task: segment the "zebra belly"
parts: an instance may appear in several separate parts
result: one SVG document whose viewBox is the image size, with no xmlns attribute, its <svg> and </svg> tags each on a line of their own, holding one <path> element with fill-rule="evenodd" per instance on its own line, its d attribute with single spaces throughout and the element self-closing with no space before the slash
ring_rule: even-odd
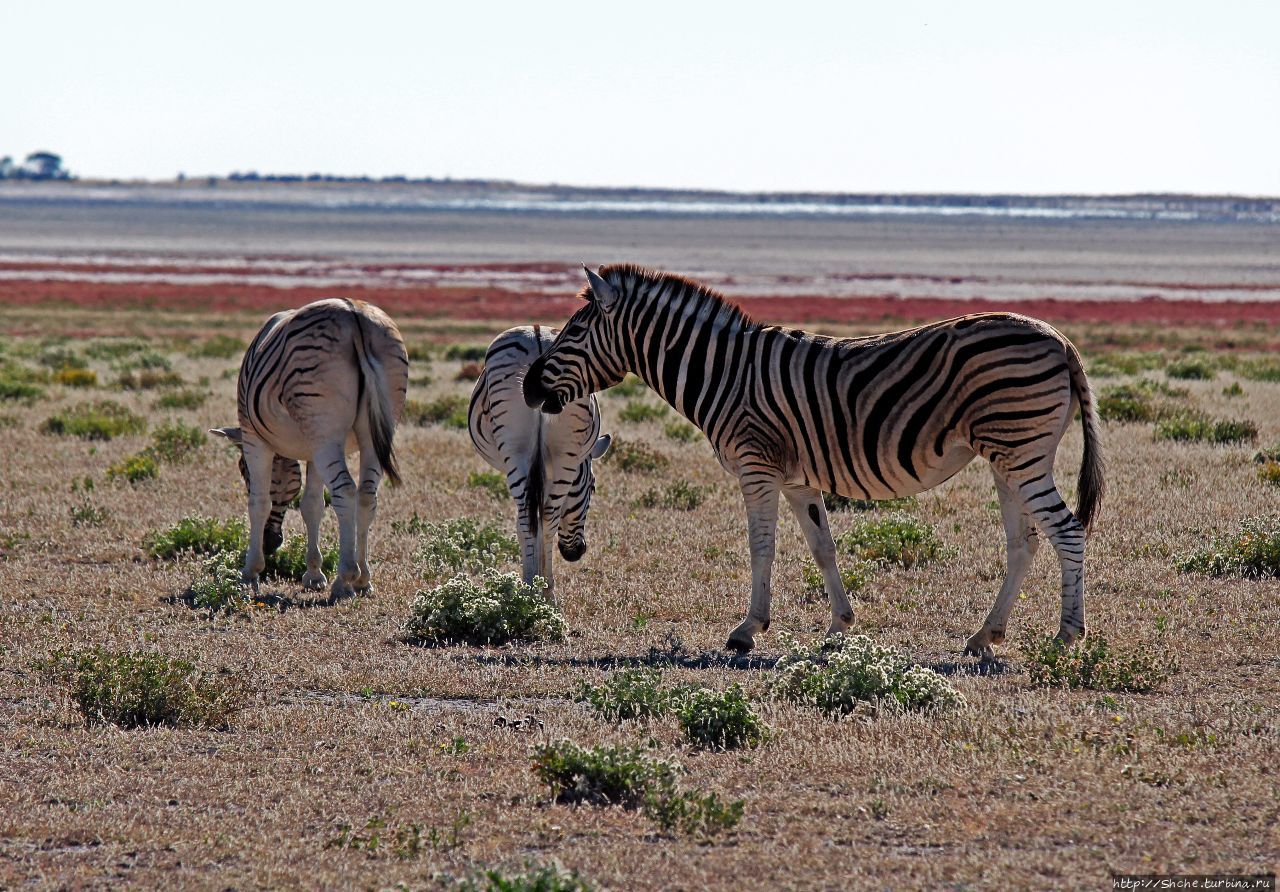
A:
<svg viewBox="0 0 1280 892">
<path fill-rule="evenodd" d="M 806 484 L 847 497 L 881 500 L 912 496 L 936 487 L 952 477 L 969 464 L 977 455 L 972 449 L 961 443 L 954 443 L 945 449 L 941 457 L 931 456 L 929 464 L 916 467 L 918 478 L 902 473 L 897 474 L 885 473 L 885 484 L 864 470 L 856 480 L 838 480 L 829 486 L 807 480 L 802 481 Z"/>
</svg>

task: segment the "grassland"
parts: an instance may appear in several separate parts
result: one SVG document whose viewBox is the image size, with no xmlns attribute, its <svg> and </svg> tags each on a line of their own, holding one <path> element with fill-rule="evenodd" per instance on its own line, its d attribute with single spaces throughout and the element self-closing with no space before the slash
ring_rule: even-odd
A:
<svg viewBox="0 0 1280 892">
<path fill-rule="evenodd" d="M 153 431 L 169 419 L 202 428 L 234 423 L 234 350 L 207 346 L 214 336 L 246 343 L 259 317 L 29 308 L 0 309 L 0 362 L 21 386 L 0 407 L 6 457 L 0 475 L 0 564 L 6 583 L 0 627 L 0 887 L 445 887 L 482 869 L 518 871 L 558 862 L 600 889 L 1109 887 L 1108 873 L 1261 871 L 1280 865 L 1280 581 L 1179 573 L 1178 560 L 1247 517 L 1276 515 L 1280 494 L 1253 455 L 1280 440 L 1280 375 L 1269 374 L 1270 329 L 1068 328 L 1099 375 L 1095 388 L 1156 381 L 1139 390 L 1208 418 L 1254 421 L 1258 443 L 1156 439 L 1155 420 L 1105 425 L 1110 493 L 1087 553 L 1088 625 L 1117 650 L 1152 655 L 1167 676 L 1148 694 L 1034 685 L 1026 663 L 1039 635 L 1058 627 L 1057 566 L 1044 548 L 1019 599 L 1001 661 L 982 670 L 958 654 L 989 608 L 1003 573 L 1003 538 L 990 474 L 978 463 L 902 508 L 937 531 L 943 557 L 907 569 L 877 566 L 856 594 L 854 629 L 947 676 L 968 706 L 944 713 L 857 712 L 840 719 L 765 695 L 786 633 L 811 642 L 825 628 L 827 608 L 802 581 L 808 555 L 793 518 L 781 520 L 772 629 L 745 660 L 717 650 L 745 610 L 750 578 L 740 498 L 702 440 L 668 435 L 671 418 L 629 408 L 655 399 L 641 392 L 602 398 L 606 430 L 667 457 L 667 464 L 600 462 L 585 560 L 556 568 L 569 634 L 564 643 L 429 648 L 406 643 L 401 629 L 423 580 L 410 518 L 473 517 L 511 527 L 513 507 L 467 479 L 485 468 L 462 431 L 445 424 L 404 425 L 397 438 L 406 485 L 384 490 L 374 536 L 374 594 L 330 608 L 296 584 L 264 583 L 265 605 L 234 615 L 199 612 L 181 600 L 202 560 L 152 561 L 142 549 L 146 535 L 186 516 L 240 517 L 245 497 L 232 452 L 211 441 L 133 484 L 107 470 L 153 447 Z M 169 656 L 237 690 L 238 710 L 218 725 L 125 729 L 86 720 L 47 663 L 57 653 L 94 647 Z M 740 822 L 714 835 L 666 830 L 634 808 L 558 804 L 533 769 L 534 751 L 565 737 L 583 746 L 635 747 L 683 766 L 679 786 L 743 804 Z M 667 686 L 742 687 L 771 733 L 758 747 L 725 750 L 691 747 L 674 715 L 616 723 L 597 716 L 576 695 L 623 667 L 653 667 Z M 505 324 L 400 321 L 418 353 L 410 397 L 425 403 L 470 390 L 443 345 L 484 343 Z M 41 432 L 46 419 L 81 402 L 112 400 L 149 420 L 148 430 L 95 440 Z M 130 360 L 103 346 L 138 338 L 182 380 L 146 390 L 116 387 Z M 54 364 L 81 361 L 99 377 L 97 387 L 56 384 Z M 676 481 L 698 489 L 687 510 L 645 506 Z M 1074 480 L 1081 435 L 1073 428 L 1060 453 L 1059 479 Z M 1169 380 L 1165 366 L 1200 359 L 1213 375 Z M 837 534 L 856 526 L 865 512 L 832 513 Z M 161 401 L 179 388 L 207 398 Z M 286 535 L 302 531 L 299 516 L 289 514 Z"/>
</svg>

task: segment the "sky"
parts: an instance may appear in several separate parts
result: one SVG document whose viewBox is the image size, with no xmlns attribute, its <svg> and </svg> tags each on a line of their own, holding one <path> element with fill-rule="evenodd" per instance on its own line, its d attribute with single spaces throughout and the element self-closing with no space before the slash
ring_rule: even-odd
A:
<svg viewBox="0 0 1280 892">
<path fill-rule="evenodd" d="M 1175 192 L 1280 195 L 1280 2 L 1105 0 L 1064 2 L 769 2 L 521 3 L 451 2 L 118 2 L 7 3 L 0 19 L 0 155 L 51 149 L 82 177 L 164 178 L 244 171 L 495 178 L 544 183 L 792 191 L 1092 193 Z"/>
</svg>

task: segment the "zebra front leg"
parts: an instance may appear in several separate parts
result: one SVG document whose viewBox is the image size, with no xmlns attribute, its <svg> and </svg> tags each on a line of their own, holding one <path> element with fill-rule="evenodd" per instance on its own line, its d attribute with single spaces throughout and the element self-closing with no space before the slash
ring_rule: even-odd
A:
<svg viewBox="0 0 1280 892">
<path fill-rule="evenodd" d="M 830 530 L 826 510 L 819 491 L 808 487 L 789 487 L 784 491 L 789 504 L 800 525 L 811 553 L 822 575 L 831 610 L 831 621 L 828 634 L 835 634 L 847 630 L 852 622 L 852 609 L 837 565 L 835 545 Z"/>
<path fill-rule="evenodd" d="M 330 590 L 331 600 L 339 600 L 354 595 L 354 585 L 359 576 L 357 549 L 357 487 L 348 470 L 343 447 L 343 441 L 339 440 L 316 451 L 314 462 L 322 474 L 331 497 L 331 503 L 338 520 L 339 530 L 339 562 Z"/>
<path fill-rule="evenodd" d="M 266 564 L 264 549 L 264 533 L 272 510 L 271 493 L 274 453 L 264 445 L 254 440 L 247 440 L 242 443 L 242 451 L 247 479 L 248 495 L 249 541 L 242 573 L 242 584 L 251 586 L 254 593 L 258 593 L 259 577 Z"/>
<path fill-rule="evenodd" d="M 766 631 L 770 624 L 770 581 L 775 545 L 778 508 L 778 486 L 773 480 L 766 480 L 743 484 L 743 493 L 747 514 L 752 573 L 752 586 L 749 612 L 743 622 L 731 632 L 725 647 L 744 653 L 754 648 L 754 634 Z"/>
<path fill-rule="evenodd" d="M 978 657 L 983 662 L 995 659 L 994 646 L 1004 641 L 1010 613 L 1039 545 L 1037 530 L 1028 512 L 1028 506 L 1018 497 L 1014 488 L 1002 478 L 999 471 L 993 466 L 1006 540 L 1007 556 L 1007 572 L 995 603 L 981 628 L 966 641 L 964 654 Z"/>
<path fill-rule="evenodd" d="M 378 491 L 382 474 L 381 465 L 371 444 L 368 449 L 361 448 L 360 484 L 358 492 L 356 553 L 359 571 L 353 587 L 359 593 L 368 593 L 371 589 L 371 571 L 368 559 L 370 529 L 377 512 Z"/>
<path fill-rule="evenodd" d="M 322 556 L 319 544 L 319 534 L 325 507 L 323 497 L 324 484 L 314 462 L 307 462 L 306 477 L 300 508 L 306 529 L 307 541 L 306 570 L 302 579 L 304 590 L 321 591 L 329 584 L 322 568 Z"/>
</svg>

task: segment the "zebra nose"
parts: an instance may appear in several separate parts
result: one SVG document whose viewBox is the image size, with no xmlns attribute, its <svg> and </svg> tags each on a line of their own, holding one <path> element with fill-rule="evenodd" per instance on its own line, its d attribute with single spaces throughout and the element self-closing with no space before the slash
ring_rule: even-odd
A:
<svg viewBox="0 0 1280 892">
<path fill-rule="evenodd" d="M 587 550 L 587 544 L 585 539 L 579 539 L 569 543 L 559 542 L 559 549 L 562 556 L 566 561 L 575 562 L 580 560 Z"/>
</svg>

